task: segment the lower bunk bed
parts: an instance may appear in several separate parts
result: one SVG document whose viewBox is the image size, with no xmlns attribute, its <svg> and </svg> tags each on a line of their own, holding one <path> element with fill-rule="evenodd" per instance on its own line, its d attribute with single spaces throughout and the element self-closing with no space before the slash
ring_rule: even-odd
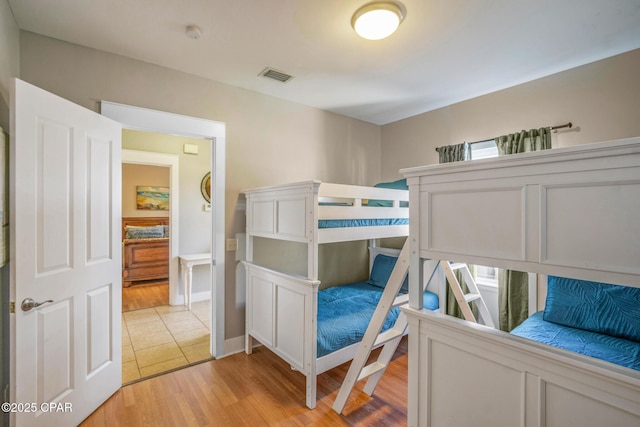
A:
<svg viewBox="0 0 640 427">
<path fill-rule="evenodd" d="M 352 359 L 373 315 L 396 261 L 399 251 L 385 248 L 370 248 L 372 260 L 369 280 L 335 286 L 318 291 L 319 282 L 278 272 L 250 263 L 245 263 L 247 273 L 246 354 L 252 354 L 253 338 L 278 355 L 306 377 L 306 405 L 313 410 L 316 402 L 316 381 L 318 375 Z M 390 310 L 381 332 L 391 329 L 402 312 L 396 305 Z M 424 308 L 438 310 L 438 296 L 426 290 L 423 295 Z M 398 305 L 407 301 L 407 284 L 406 283 L 396 299 Z"/>
<path fill-rule="evenodd" d="M 546 308 L 534 314 L 513 330 L 511 334 L 601 360 L 640 371 L 640 289 L 588 281 L 552 276 L 548 276 Z"/>
</svg>

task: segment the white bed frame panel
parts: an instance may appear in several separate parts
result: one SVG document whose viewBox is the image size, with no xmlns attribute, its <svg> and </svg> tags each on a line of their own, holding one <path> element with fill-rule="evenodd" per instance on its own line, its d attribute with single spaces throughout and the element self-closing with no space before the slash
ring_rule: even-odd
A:
<svg viewBox="0 0 640 427">
<path fill-rule="evenodd" d="M 318 290 L 320 282 L 279 272 L 247 262 L 244 263 L 247 273 L 245 352 L 251 354 L 254 344 L 254 339 L 275 353 L 306 377 L 306 405 L 313 410 L 316 403 L 316 392 L 317 376 L 354 358 L 359 342 L 321 357 L 317 358 L 317 330 Z M 391 248 L 369 247 L 370 269 L 377 254 L 398 256 L 400 250 Z"/>
<path fill-rule="evenodd" d="M 292 276 L 281 273 L 249 263 L 244 263 L 247 270 L 246 317 L 246 341 L 245 350 L 247 354 L 251 354 L 253 347 L 253 337 L 307 377 L 306 387 L 307 405 L 311 404 L 315 408 L 316 383 L 315 379 L 317 374 L 316 362 L 317 334 L 316 324 L 317 314 L 317 293 L 320 282 Z"/>
<path fill-rule="evenodd" d="M 409 218 L 409 209 L 399 204 L 409 200 L 409 192 L 400 190 L 324 183 L 316 180 L 298 183 L 253 189 L 243 191 L 247 199 L 247 260 L 244 264 L 247 272 L 245 352 L 251 354 L 255 339 L 275 353 L 306 377 L 306 405 L 311 409 L 315 408 L 317 375 L 353 359 L 358 347 L 357 343 L 317 359 L 317 294 L 319 285 L 318 276 L 318 244 L 362 240 L 374 240 L 389 237 L 408 236 L 409 225 L 357 227 L 319 229 L 317 225 L 319 219 Z M 253 264 L 253 237 L 258 237 L 305 243 L 308 248 L 307 278 L 286 274 Z M 397 256 L 400 250 L 371 246 L 370 251 L 370 269 L 376 255 L 380 253 Z M 362 205 L 369 199 L 394 201 L 391 207 L 367 207 Z M 319 204 L 322 202 L 343 203 L 339 206 Z"/>
<path fill-rule="evenodd" d="M 423 310 L 418 282 L 422 280 L 422 263 L 440 259 L 640 287 L 640 137 L 624 140 L 474 161 L 402 170 L 410 186 L 411 210 L 410 239 L 412 246 L 409 307 L 402 308 L 409 318 L 409 391 L 408 426 L 532 426 L 549 427 L 573 425 L 588 426 L 640 426 L 640 372 L 530 341 L 499 331 Z"/>
<path fill-rule="evenodd" d="M 408 201 L 409 191 L 370 187 L 324 183 L 320 181 L 307 181 L 298 183 L 244 190 L 247 200 L 247 260 L 252 262 L 253 244 L 253 237 L 260 237 L 304 243 L 308 243 L 308 277 L 314 280 L 318 278 L 317 244 L 374 239 L 409 235 L 409 225 L 334 228 L 318 229 L 318 220 L 333 219 L 409 218 L 409 208 L 400 206 L 400 202 Z M 369 199 L 392 200 L 394 205 L 388 207 L 365 207 L 362 202 Z M 320 202 L 350 203 L 350 206 L 322 206 Z"/>
</svg>

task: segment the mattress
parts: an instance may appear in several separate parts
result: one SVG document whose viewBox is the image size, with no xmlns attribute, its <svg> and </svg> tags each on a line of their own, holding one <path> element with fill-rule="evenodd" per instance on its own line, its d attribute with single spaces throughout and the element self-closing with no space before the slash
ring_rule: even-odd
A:
<svg viewBox="0 0 640 427">
<path fill-rule="evenodd" d="M 318 357 L 324 356 L 342 348 L 361 341 L 367 328 L 379 300 L 384 290 L 365 282 L 357 282 L 329 288 L 318 292 L 317 353 Z M 425 292 L 424 301 L 424 308 L 434 310 L 438 308 L 438 296 L 430 292 Z M 395 307 L 390 312 L 382 328 L 382 332 L 392 327 L 400 313 L 399 308 Z"/>
<path fill-rule="evenodd" d="M 640 343 L 634 341 L 561 325 L 543 320 L 543 312 L 539 311 L 527 319 L 520 325 L 511 331 L 512 334 L 595 358 L 640 371 Z"/>
<path fill-rule="evenodd" d="M 336 219 L 328 220 L 318 220 L 318 226 L 320 229 L 333 228 L 358 227 L 373 226 L 406 225 L 409 223 L 408 218 L 392 218 L 388 219 L 355 219 L 347 220 L 349 219 L 341 220 Z"/>
</svg>

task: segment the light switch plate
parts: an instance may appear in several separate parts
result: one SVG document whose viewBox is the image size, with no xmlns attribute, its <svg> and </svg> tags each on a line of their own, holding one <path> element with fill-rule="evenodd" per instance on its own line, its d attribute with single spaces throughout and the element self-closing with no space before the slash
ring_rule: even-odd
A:
<svg viewBox="0 0 640 427">
<path fill-rule="evenodd" d="M 236 251 L 238 247 L 238 240 L 236 239 L 226 239 L 226 250 L 229 251 Z"/>
</svg>

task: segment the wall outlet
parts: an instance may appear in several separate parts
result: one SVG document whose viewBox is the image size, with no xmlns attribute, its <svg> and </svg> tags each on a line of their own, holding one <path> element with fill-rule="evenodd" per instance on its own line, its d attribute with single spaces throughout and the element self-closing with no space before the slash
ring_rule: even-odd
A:
<svg viewBox="0 0 640 427">
<path fill-rule="evenodd" d="M 236 239 L 227 239 L 226 242 L 226 250 L 229 251 L 236 251 L 238 248 L 238 240 Z"/>
<path fill-rule="evenodd" d="M 202 210 L 206 212 L 212 211 L 211 210 L 211 204 L 203 204 L 202 206 Z"/>
</svg>

